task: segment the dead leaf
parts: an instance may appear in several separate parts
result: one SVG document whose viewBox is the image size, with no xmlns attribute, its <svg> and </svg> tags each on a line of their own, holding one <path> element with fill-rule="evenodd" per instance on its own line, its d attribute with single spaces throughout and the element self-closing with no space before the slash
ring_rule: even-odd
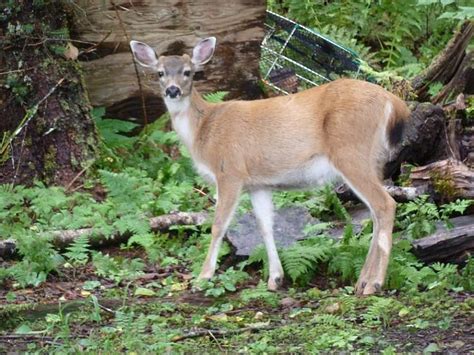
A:
<svg viewBox="0 0 474 355">
<path fill-rule="evenodd" d="M 300 302 L 290 297 L 285 297 L 279 302 L 280 306 L 284 308 L 288 308 L 299 307 L 300 303 Z"/>
<path fill-rule="evenodd" d="M 64 55 L 65 58 L 71 60 L 76 60 L 79 54 L 79 52 L 78 48 L 73 45 L 72 43 L 68 42 L 66 49 L 63 55 Z"/>
<path fill-rule="evenodd" d="M 209 316 L 207 318 L 212 320 L 221 322 L 225 322 L 229 319 L 228 318 L 227 314 L 223 313 L 220 313 L 215 315 Z"/>
<path fill-rule="evenodd" d="M 264 315 L 263 312 L 260 311 L 256 312 L 256 313 L 254 317 L 255 320 L 259 320 L 263 319 Z"/>
<path fill-rule="evenodd" d="M 337 313 L 341 310 L 341 306 L 339 302 L 334 302 L 336 303 L 329 304 L 325 309 L 326 312 L 332 314 Z"/>
</svg>

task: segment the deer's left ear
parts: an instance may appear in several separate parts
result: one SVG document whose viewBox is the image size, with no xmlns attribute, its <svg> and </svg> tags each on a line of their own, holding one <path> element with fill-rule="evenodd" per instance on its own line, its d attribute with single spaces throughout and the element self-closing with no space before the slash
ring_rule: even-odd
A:
<svg viewBox="0 0 474 355">
<path fill-rule="evenodd" d="M 216 37 L 209 37 L 198 42 L 193 50 L 192 63 L 198 67 L 207 63 L 213 56 L 216 44 Z"/>
<path fill-rule="evenodd" d="M 132 40 L 130 43 L 131 48 L 135 58 L 139 64 L 145 67 L 155 67 L 158 62 L 157 56 L 154 50 L 148 45 L 142 42 Z"/>
</svg>

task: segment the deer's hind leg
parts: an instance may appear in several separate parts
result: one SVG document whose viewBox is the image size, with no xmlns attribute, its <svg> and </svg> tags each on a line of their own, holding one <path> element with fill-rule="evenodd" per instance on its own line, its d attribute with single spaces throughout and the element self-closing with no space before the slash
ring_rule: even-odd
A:
<svg viewBox="0 0 474 355">
<path fill-rule="evenodd" d="M 360 295 L 369 295 L 379 291 L 384 283 L 392 246 L 392 231 L 394 222 L 396 203 L 384 188 L 375 169 L 366 166 L 359 166 L 354 162 L 361 161 L 365 161 L 362 159 L 338 161 L 337 167 L 345 181 L 364 203 L 368 206 L 371 211 L 374 228 L 373 235 L 367 257 L 356 285 L 356 293 Z"/>
</svg>

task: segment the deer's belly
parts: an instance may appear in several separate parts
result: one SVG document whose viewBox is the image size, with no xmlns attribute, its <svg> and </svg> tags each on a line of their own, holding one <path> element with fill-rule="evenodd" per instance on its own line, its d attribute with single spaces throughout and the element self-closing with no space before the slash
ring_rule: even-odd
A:
<svg viewBox="0 0 474 355">
<path fill-rule="evenodd" d="M 281 172 L 282 173 L 271 176 L 261 177 L 255 180 L 256 185 L 270 186 L 277 189 L 293 189 L 306 188 L 318 185 L 322 185 L 328 182 L 333 181 L 340 176 L 338 172 L 331 163 L 325 156 L 318 156 L 301 166 L 297 168 Z"/>
</svg>

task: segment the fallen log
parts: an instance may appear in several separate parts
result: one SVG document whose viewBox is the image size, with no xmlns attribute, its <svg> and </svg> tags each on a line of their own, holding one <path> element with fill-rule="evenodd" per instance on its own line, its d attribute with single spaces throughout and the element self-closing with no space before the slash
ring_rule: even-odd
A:
<svg viewBox="0 0 474 355">
<path fill-rule="evenodd" d="M 413 200 L 420 196 L 424 194 L 429 194 L 427 186 L 410 187 L 390 186 L 384 186 L 385 190 L 393 197 L 395 201 L 400 202 L 405 202 Z M 351 201 L 360 201 L 351 189 L 345 184 L 340 184 L 334 190 L 340 200 L 344 202 Z"/>
<path fill-rule="evenodd" d="M 102 246 L 113 243 L 118 243 L 126 241 L 130 237 L 130 233 L 116 234 L 107 237 L 95 233 L 95 228 L 81 228 L 83 229 L 51 231 L 53 245 L 60 249 L 64 248 L 71 244 L 77 238 L 85 234 L 90 235 L 90 242 L 91 246 L 96 247 Z M 154 217 L 149 220 L 151 230 L 155 232 L 168 229 L 173 226 L 182 225 L 203 225 L 209 216 L 208 212 L 178 212 Z M 0 240 L 0 258 L 12 258 L 17 252 L 16 245 L 16 241 L 12 238 L 4 240 Z"/>
<path fill-rule="evenodd" d="M 474 199 L 474 172 L 461 162 L 451 158 L 432 163 L 425 166 L 413 168 L 410 173 L 409 179 L 411 180 L 411 186 L 418 187 L 424 186 L 433 196 L 435 200 L 443 202 L 452 201 L 458 198 Z"/>
<path fill-rule="evenodd" d="M 455 226 L 451 229 L 441 226 L 437 229 L 436 233 L 421 239 L 412 242 L 413 252 L 420 260 L 426 263 L 438 262 L 450 262 L 459 263 L 465 261 L 469 255 L 472 255 L 474 251 L 474 216 L 464 216 L 454 218 L 449 221 Z"/>
</svg>

